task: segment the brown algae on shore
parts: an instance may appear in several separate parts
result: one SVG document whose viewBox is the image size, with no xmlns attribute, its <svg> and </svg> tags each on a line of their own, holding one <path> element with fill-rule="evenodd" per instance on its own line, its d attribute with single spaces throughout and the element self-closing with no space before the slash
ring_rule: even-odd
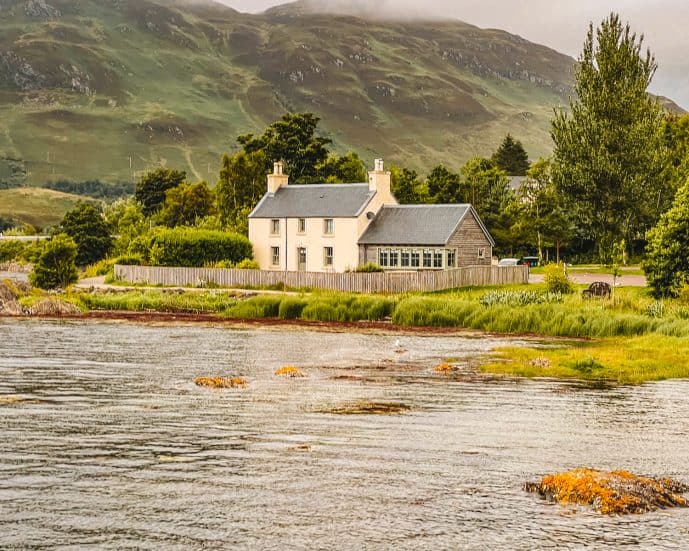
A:
<svg viewBox="0 0 689 551">
<path fill-rule="evenodd" d="M 198 386 L 213 388 L 242 388 L 246 386 L 248 382 L 244 379 L 239 377 L 230 378 L 220 377 L 195 377 L 194 383 Z"/>
<path fill-rule="evenodd" d="M 443 363 L 438 365 L 434 368 L 434 372 L 435 372 L 442 375 L 451 375 L 454 370 L 453 366 L 448 363 Z"/>
<path fill-rule="evenodd" d="M 383 402 L 363 400 L 347 402 L 340 405 L 321 409 L 316 412 L 321 413 L 327 413 L 341 415 L 362 415 L 366 414 L 379 415 L 390 415 L 403 413 L 411 410 L 411 407 L 405 404 L 397 402 Z"/>
<path fill-rule="evenodd" d="M 538 482 L 528 482 L 523 486 L 526 491 L 538 494 L 547 499 L 555 501 L 562 505 L 571 504 L 588 505 L 600 513 L 610 515 L 649 512 L 660 508 L 689 506 L 687 499 L 681 495 L 689 491 L 689 486 L 668 478 L 657 479 L 640 476 L 624 470 L 606 472 L 585 468 L 580 468 L 571 471 L 545 476 Z"/>
<path fill-rule="evenodd" d="M 292 377 L 296 378 L 300 378 L 307 377 L 305 373 L 299 369 L 293 366 L 285 366 L 275 371 L 275 375 L 282 376 Z"/>
</svg>

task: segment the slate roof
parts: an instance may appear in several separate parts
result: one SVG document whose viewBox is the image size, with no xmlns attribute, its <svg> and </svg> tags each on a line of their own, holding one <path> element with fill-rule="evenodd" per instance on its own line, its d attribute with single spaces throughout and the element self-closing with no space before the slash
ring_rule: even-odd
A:
<svg viewBox="0 0 689 551">
<path fill-rule="evenodd" d="M 359 245 L 390 245 L 445 246 L 464 218 L 470 213 L 474 215 L 493 246 L 492 238 L 471 205 L 467 204 L 455 204 L 453 205 L 407 205 L 385 206 L 381 209 L 375 219 L 368 227 L 359 240 Z"/>
<path fill-rule="evenodd" d="M 370 191 L 367 183 L 361 184 L 329 184 L 307 185 L 288 185 L 280 188 L 273 194 L 267 192 L 249 216 L 249 218 L 307 218 L 312 217 L 331 218 L 354 217 L 360 215 L 376 191 Z"/>
</svg>

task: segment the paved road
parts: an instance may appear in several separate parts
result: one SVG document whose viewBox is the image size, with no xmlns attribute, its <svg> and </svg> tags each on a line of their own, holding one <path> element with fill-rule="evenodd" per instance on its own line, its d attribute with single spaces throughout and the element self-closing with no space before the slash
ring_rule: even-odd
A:
<svg viewBox="0 0 689 551">
<path fill-rule="evenodd" d="M 598 274 L 576 273 L 574 274 L 570 274 L 571 279 L 576 283 L 581 284 L 589 284 L 599 280 L 613 285 L 613 276 L 609 274 Z M 623 275 L 617 278 L 617 286 L 624 287 L 643 287 L 647 285 L 645 276 L 641 275 Z M 543 274 L 530 274 L 529 279 L 529 283 L 542 283 L 544 278 Z"/>
</svg>

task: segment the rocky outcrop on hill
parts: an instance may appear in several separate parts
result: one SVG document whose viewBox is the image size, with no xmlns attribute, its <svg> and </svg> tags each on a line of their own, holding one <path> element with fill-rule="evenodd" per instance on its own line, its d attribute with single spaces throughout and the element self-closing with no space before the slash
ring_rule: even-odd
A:
<svg viewBox="0 0 689 551">
<path fill-rule="evenodd" d="M 9 50 L 10 51 L 0 52 L 0 83 L 4 82 L 10 85 L 10 87 L 18 89 L 22 91 L 28 91 L 40 89 L 45 83 L 45 76 L 33 68 L 23 57 L 19 56 L 16 52 Z"/>
<path fill-rule="evenodd" d="M 60 10 L 46 3 L 45 0 L 29 0 L 24 6 L 24 12 L 28 17 L 40 19 L 47 21 L 59 18 L 61 14 Z"/>
</svg>

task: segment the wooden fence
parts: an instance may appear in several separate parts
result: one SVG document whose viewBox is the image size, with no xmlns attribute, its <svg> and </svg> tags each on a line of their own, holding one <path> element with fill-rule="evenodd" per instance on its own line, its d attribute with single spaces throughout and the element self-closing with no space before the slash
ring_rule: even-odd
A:
<svg viewBox="0 0 689 551">
<path fill-rule="evenodd" d="M 495 266 L 477 266 L 438 271 L 370 273 L 341 273 L 297 272 L 200 268 L 135 266 L 116 265 L 114 269 L 115 278 L 122 281 L 155 285 L 168 285 L 186 287 L 213 285 L 224 287 L 266 287 L 282 284 L 290 288 L 330 289 L 348 292 L 369 293 L 400 293 L 410 291 L 435 291 L 457 287 L 528 283 L 528 266 L 499 267 Z"/>
</svg>

